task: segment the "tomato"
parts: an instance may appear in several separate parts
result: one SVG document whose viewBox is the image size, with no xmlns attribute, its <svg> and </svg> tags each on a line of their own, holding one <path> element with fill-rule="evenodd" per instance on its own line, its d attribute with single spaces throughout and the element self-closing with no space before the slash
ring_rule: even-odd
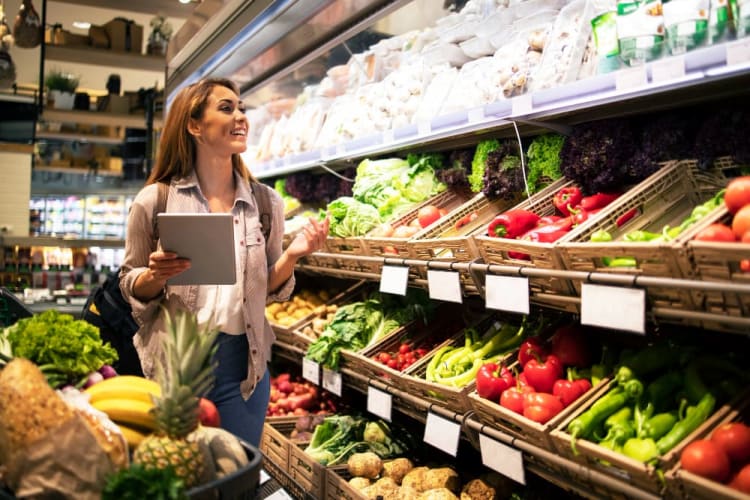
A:
<svg viewBox="0 0 750 500">
<path fill-rule="evenodd" d="M 717 444 L 710 440 L 706 439 L 700 439 L 688 444 L 683 450 L 680 457 L 682 468 L 690 472 L 715 481 L 722 482 L 726 481 L 729 477 L 730 473 L 730 464 L 729 459 L 726 454 Z"/>
<path fill-rule="evenodd" d="M 369 234 L 370 236 L 377 237 L 390 237 L 393 235 L 394 229 L 390 223 L 382 223 L 374 228 Z"/>
<path fill-rule="evenodd" d="M 734 464 L 741 465 L 750 461 L 750 427 L 740 422 L 731 422 L 722 425 L 715 429 L 711 435 L 710 440 L 717 444 L 727 455 Z"/>
<path fill-rule="evenodd" d="M 421 227 L 424 228 L 428 226 L 440 218 L 441 216 L 439 209 L 434 205 L 427 205 L 418 209 L 417 218 Z"/>
<path fill-rule="evenodd" d="M 729 486 L 742 492 L 750 494 L 750 464 L 747 464 L 742 468 L 732 480 L 729 485 Z"/>
<path fill-rule="evenodd" d="M 423 227 L 420 222 L 418 218 L 415 218 L 408 224 L 409 226 L 416 227 L 420 229 Z"/>
<path fill-rule="evenodd" d="M 404 354 L 406 354 L 410 352 L 411 350 L 411 348 L 409 344 L 408 343 L 404 343 L 399 346 L 399 353 Z"/>
<path fill-rule="evenodd" d="M 450 212 L 447 209 L 443 208 L 439 208 L 439 210 L 438 210 L 441 217 L 442 217 L 448 214 Z"/>
<path fill-rule="evenodd" d="M 502 392 L 499 402 L 501 406 L 519 414 L 523 414 L 524 390 L 516 387 L 510 387 Z"/>
<path fill-rule="evenodd" d="M 750 229 L 750 204 L 748 204 L 739 209 L 735 214 L 732 223 L 732 229 L 737 239 L 742 238 Z"/>
<path fill-rule="evenodd" d="M 697 233 L 694 239 L 698 241 L 721 242 L 735 242 L 737 239 L 732 229 L 724 224 L 716 223 L 708 226 Z"/>
<path fill-rule="evenodd" d="M 735 213 L 744 206 L 750 204 L 750 176 L 743 176 L 732 179 L 728 184 L 724 196 L 724 201 L 727 208 L 730 213 Z"/>
</svg>

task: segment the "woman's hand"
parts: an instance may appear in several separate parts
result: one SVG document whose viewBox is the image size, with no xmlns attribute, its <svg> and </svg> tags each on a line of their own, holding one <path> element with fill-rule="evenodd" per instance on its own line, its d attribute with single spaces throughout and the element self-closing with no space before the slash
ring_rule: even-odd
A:
<svg viewBox="0 0 750 500">
<path fill-rule="evenodd" d="M 295 259 L 308 255 L 323 248 L 329 231 L 329 218 L 327 215 L 324 220 L 320 221 L 312 217 L 309 218 L 309 224 L 305 225 L 302 231 L 299 232 L 286 249 L 288 256 Z"/>
<path fill-rule="evenodd" d="M 150 254 L 149 258 L 148 271 L 143 272 L 138 276 L 134 285 L 135 296 L 141 300 L 149 300 L 159 295 L 166 284 L 167 280 L 181 273 L 190 268 L 191 264 L 189 259 L 179 257 L 176 253 L 172 252 L 156 251 Z"/>
</svg>

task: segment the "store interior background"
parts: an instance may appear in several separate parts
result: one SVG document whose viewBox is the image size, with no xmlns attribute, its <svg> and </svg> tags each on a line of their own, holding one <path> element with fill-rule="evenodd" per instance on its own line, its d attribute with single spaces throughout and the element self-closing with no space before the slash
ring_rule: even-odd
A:
<svg viewBox="0 0 750 500">
<path fill-rule="evenodd" d="M 143 27 L 143 54 L 150 31 L 150 21 L 156 14 L 165 14 L 174 30 L 174 36 L 180 36 L 180 30 L 186 22 L 194 24 L 209 20 L 196 15 L 190 16 L 194 4 L 183 5 L 176 0 L 133 0 L 126 2 L 111 0 L 89 3 L 113 6 L 109 8 L 82 5 L 85 1 L 72 3 L 48 0 L 46 17 L 47 25 L 61 24 L 64 29 L 77 34 L 87 34 L 87 30 L 73 27 L 74 21 L 83 21 L 101 25 L 116 17 L 124 17 L 132 20 Z M 35 191 L 32 181 L 33 155 L 30 147 L 0 149 L 0 233 L 11 236 L 27 236 L 29 232 L 29 202 Z M 165 85 L 165 74 L 112 67 L 53 61 L 46 61 L 44 71 L 59 70 L 80 76 L 79 91 L 88 91 L 101 94 L 106 87 L 107 80 L 111 74 L 118 74 L 121 79 L 121 90 L 126 91 L 136 91 L 142 88 L 152 88 L 163 89 Z M 416 0 L 402 8 L 394 15 L 388 16 L 373 27 L 382 34 L 398 34 L 430 24 L 447 13 L 451 3 L 434 0 Z M 23 85 L 39 85 L 41 48 L 27 49 L 12 47 L 10 53 L 16 67 L 17 83 Z M 85 178 L 70 175 L 66 181 L 72 193 L 84 191 L 96 193 L 98 189 L 112 190 L 111 186 L 99 186 L 103 181 L 93 176 Z M 21 4 L 21 0 L 5 0 L 4 5 L 7 21 L 12 24 Z M 200 12 L 215 12 L 230 0 L 204 0 Z M 137 5 L 139 11 L 122 11 L 123 4 Z M 33 4 L 41 16 L 43 4 L 41 0 L 35 0 Z M 121 189 L 131 194 L 136 188 L 131 185 Z M 186 12 L 185 16 L 174 16 L 175 11 Z M 197 28 L 193 26 L 185 26 L 185 33 Z M 212 3 L 211 9 L 206 9 L 208 1 Z M 151 13 L 142 12 L 153 8 Z"/>
</svg>

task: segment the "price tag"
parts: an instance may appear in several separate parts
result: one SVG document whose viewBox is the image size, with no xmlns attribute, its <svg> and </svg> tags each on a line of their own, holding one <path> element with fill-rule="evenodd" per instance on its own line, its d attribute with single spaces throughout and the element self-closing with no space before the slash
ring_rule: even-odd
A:
<svg viewBox="0 0 750 500">
<path fill-rule="evenodd" d="M 342 378 L 339 372 L 323 368 L 322 387 L 332 393 L 338 396 L 341 396 L 342 390 Z"/>
<path fill-rule="evenodd" d="M 392 266 L 384 265 L 382 269 L 380 284 L 380 292 L 401 295 L 405 295 L 407 290 L 409 268 L 402 266 Z"/>
<path fill-rule="evenodd" d="M 307 358 L 302 358 L 302 374 L 303 378 L 317 385 L 321 384 L 320 383 L 320 374 L 319 367 L 318 363 Z"/>
<path fill-rule="evenodd" d="M 581 323 L 590 325 L 629 331 L 640 334 L 645 334 L 645 291 L 641 289 L 588 284 L 583 283 L 581 293 Z"/>
<path fill-rule="evenodd" d="M 259 484 L 261 485 L 271 479 L 270 475 L 264 470 L 262 468 L 259 472 Z"/>
<path fill-rule="evenodd" d="M 653 62 L 651 67 L 652 75 L 652 82 L 659 83 L 679 79 L 684 77 L 686 73 L 684 56 L 680 55 Z"/>
<path fill-rule="evenodd" d="M 726 60 L 728 66 L 750 62 L 750 38 L 746 38 L 726 44 Z"/>
<path fill-rule="evenodd" d="M 61 298 L 57 298 L 55 302 L 56 302 L 57 305 L 67 305 L 67 299 L 63 297 Z"/>
<path fill-rule="evenodd" d="M 525 486 L 525 473 L 523 465 L 523 457 L 520 451 L 508 446 L 480 433 L 479 437 L 479 441 L 482 461 L 484 465 Z"/>
<path fill-rule="evenodd" d="M 434 413 L 428 412 L 425 428 L 423 441 L 442 451 L 455 457 L 457 454 L 461 429 L 460 425 L 454 422 L 438 416 Z"/>
<path fill-rule="evenodd" d="M 645 65 L 642 65 L 617 71 L 616 76 L 616 90 L 621 91 L 627 90 L 643 86 L 647 84 L 647 74 Z"/>
<path fill-rule="evenodd" d="M 532 96 L 531 94 L 523 94 L 512 99 L 512 116 L 520 116 L 527 115 L 531 113 L 533 109 Z"/>
<path fill-rule="evenodd" d="M 417 124 L 417 132 L 419 136 L 423 136 L 432 134 L 431 133 L 431 123 L 428 121 L 422 121 Z"/>
<path fill-rule="evenodd" d="M 266 500 L 293 500 L 293 497 L 282 488 L 281 488 L 270 495 L 266 497 L 265 496 Z"/>
<path fill-rule="evenodd" d="M 428 283 L 428 291 L 430 299 L 442 300 L 452 302 L 462 303 L 461 287 L 458 272 L 446 271 L 441 271 L 428 269 L 427 273 Z"/>
<path fill-rule="evenodd" d="M 389 145 L 395 142 L 395 137 L 393 129 L 389 129 L 383 132 L 383 142 L 385 145 Z"/>
<path fill-rule="evenodd" d="M 528 314 L 530 310 L 529 301 L 529 287 L 528 278 L 522 277 L 502 276 L 487 274 L 485 285 L 485 295 L 486 307 L 499 310 Z"/>
<path fill-rule="evenodd" d="M 484 111 L 484 107 L 477 107 L 468 110 L 467 116 L 467 120 L 469 124 L 476 123 L 482 121 L 485 117 Z"/>
<path fill-rule="evenodd" d="M 367 410 L 371 413 L 389 422 L 392 420 L 392 396 L 389 394 L 372 386 L 368 386 L 367 405 Z"/>
</svg>

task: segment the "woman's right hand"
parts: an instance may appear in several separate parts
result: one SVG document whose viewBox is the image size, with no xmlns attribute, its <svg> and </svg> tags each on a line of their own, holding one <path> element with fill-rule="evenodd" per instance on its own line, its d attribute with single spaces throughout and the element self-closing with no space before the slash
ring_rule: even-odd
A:
<svg viewBox="0 0 750 500">
<path fill-rule="evenodd" d="M 181 273 L 190 268 L 191 264 L 189 259 L 179 257 L 175 252 L 156 251 L 150 254 L 149 259 L 148 270 L 139 275 L 134 285 L 134 291 L 136 296 L 141 300 L 149 300 L 159 295 L 162 291 L 166 284 L 167 280 Z"/>
</svg>

